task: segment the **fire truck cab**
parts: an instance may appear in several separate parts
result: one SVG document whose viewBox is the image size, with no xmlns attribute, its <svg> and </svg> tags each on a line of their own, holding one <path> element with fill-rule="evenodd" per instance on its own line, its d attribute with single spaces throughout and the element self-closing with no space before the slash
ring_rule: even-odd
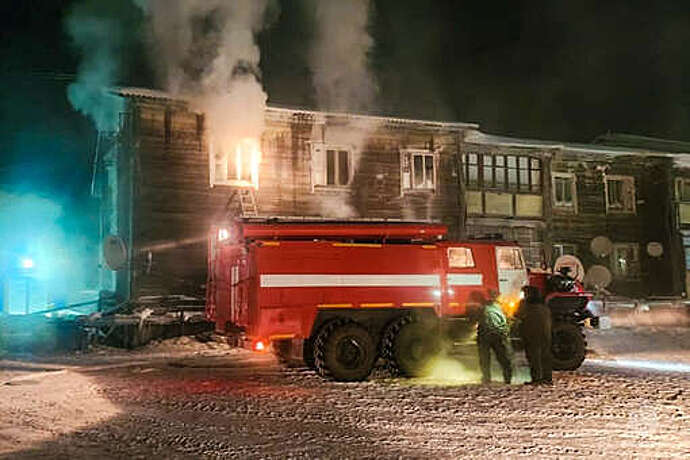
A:
<svg viewBox="0 0 690 460">
<path fill-rule="evenodd" d="M 452 338 L 455 331 L 465 329 L 471 316 L 493 292 L 497 293 L 506 308 L 516 308 L 521 288 L 527 283 L 528 276 L 521 249 L 515 243 L 500 241 L 446 241 L 446 226 L 428 223 L 299 221 L 243 219 L 212 228 L 209 245 L 209 277 L 207 291 L 207 316 L 215 325 L 216 332 L 233 337 L 242 345 L 257 350 L 272 350 L 281 357 L 296 356 L 324 376 L 345 381 L 362 380 L 368 376 L 377 357 L 384 358 L 392 370 L 403 375 L 417 375 L 432 356 L 440 351 L 444 338 Z"/>
</svg>

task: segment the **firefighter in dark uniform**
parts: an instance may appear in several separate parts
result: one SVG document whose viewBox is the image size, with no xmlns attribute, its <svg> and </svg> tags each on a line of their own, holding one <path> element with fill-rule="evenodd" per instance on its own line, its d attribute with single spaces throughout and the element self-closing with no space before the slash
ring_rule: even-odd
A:
<svg viewBox="0 0 690 460">
<path fill-rule="evenodd" d="M 517 318 L 520 322 L 520 332 L 530 369 L 531 380 L 530 384 L 552 384 L 552 359 L 551 350 L 552 340 L 551 313 L 541 297 L 539 290 L 533 286 L 526 286 L 522 289 L 525 295 L 517 313 Z"/>
<path fill-rule="evenodd" d="M 479 293 L 473 297 L 482 304 L 478 320 L 477 339 L 479 359 L 482 375 L 482 383 L 489 383 L 491 379 L 491 351 L 493 350 L 497 360 L 502 367 L 504 383 L 510 384 L 512 376 L 512 351 L 509 342 L 509 328 L 507 319 L 501 307 L 496 300 L 498 293 L 490 292 L 488 298 Z"/>
</svg>

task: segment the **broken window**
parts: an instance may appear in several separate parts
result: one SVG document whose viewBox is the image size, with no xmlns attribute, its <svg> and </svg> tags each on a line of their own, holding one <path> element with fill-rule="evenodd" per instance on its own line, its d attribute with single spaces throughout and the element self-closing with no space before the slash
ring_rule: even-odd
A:
<svg viewBox="0 0 690 460">
<path fill-rule="evenodd" d="M 632 243 L 614 243 L 612 254 L 611 252 L 613 273 L 615 277 L 632 278 L 638 277 L 640 273 L 639 254 L 638 244 Z"/>
<path fill-rule="evenodd" d="M 577 207 L 576 204 L 576 179 L 574 174 L 568 173 L 559 173 L 555 172 L 552 177 L 554 206 L 557 208 L 562 208 L 575 211 Z"/>
<path fill-rule="evenodd" d="M 314 186 L 342 187 L 350 185 L 352 177 L 352 166 L 351 168 L 352 157 L 350 149 L 346 147 L 342 147 L 319 144 L 312 145 L 312 181 Z"/>
<path fill-rule="evenodd" d="M 634 178 L 629 176 L 605 176 L 606 212 L 635 213 L 635 191 Z"/>
<path fill-rule="evenodd" d="M 471 268 L 475 266 L 475 265 L 471 249 L 464 247 L 458 247 L 454 248 L 448 248 L 448 255 L 449 267 L 454 268 Z"/>
</svg>

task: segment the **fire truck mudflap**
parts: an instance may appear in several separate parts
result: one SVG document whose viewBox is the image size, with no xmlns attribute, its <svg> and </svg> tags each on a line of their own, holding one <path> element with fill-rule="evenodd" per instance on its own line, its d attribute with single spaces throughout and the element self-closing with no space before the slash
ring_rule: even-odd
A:
<svg viewBox="0 0 690 460">
<path fill-rule="evenodd" d="M 258 351 L 271 350 L 283 359 L 298 358 L 324 376 L 343 381 L 366 380 L 377 358 L 384 358 L 391 370 L 402 375 L 419 375 L 432 357 L 440 352 L 444 344 L 480 305 L 475 299 L 486 298 L 492 290 L 515 304 L 520 289 L 527 278 L 521 251 L 514 243 L 491 241 L 445 241 L 446 227 L 434 224 L 403 223 L 271 221 L 254 219 L 238 221 L 213 229 L 209 246 L 209 274 L 206 315 L 216 324 L 216 332 L 239 338 L 243 345 Z"/>
</svg>

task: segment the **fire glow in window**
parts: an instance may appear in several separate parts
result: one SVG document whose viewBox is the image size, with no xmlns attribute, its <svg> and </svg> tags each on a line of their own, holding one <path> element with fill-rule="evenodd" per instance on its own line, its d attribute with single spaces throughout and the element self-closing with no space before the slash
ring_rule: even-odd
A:
<svg viewBox="0 0 690 460">
<path fill-rule="evenodd" d="M 261 159 L 261 153 L 258 142 L 254 139 L 246 138 L 236 143 L 234 147 L 228 151 L 224 151 L 221 147 L 214 149 L 214 165 L 213 184 L 243 186 L 252 186 L 258 189 L 259 179 L 259 166 Z"/>
</svg>

